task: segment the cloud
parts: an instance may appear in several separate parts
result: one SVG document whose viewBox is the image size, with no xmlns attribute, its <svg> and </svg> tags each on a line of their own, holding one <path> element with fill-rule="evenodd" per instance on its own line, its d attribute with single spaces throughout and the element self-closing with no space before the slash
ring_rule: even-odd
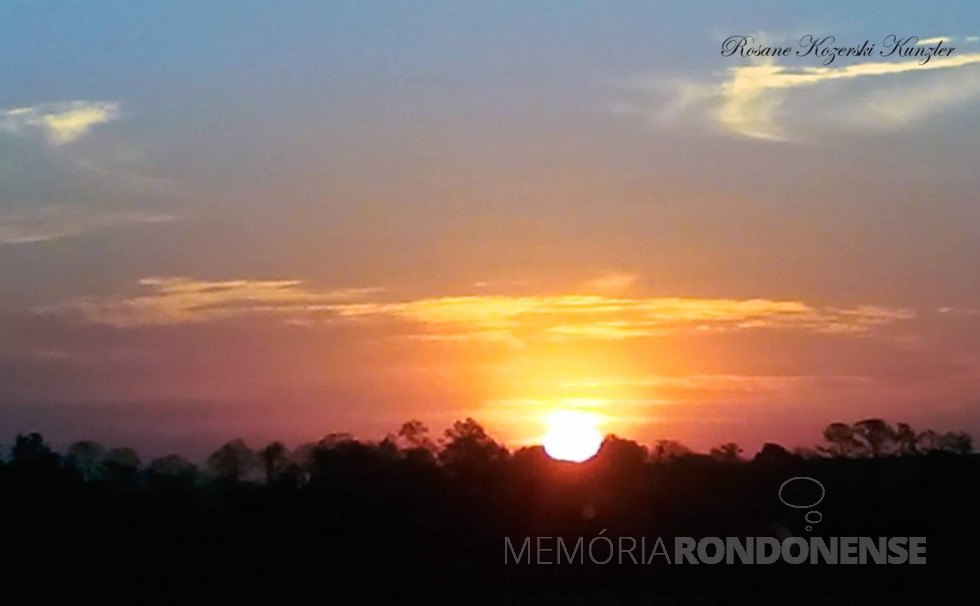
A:
<svg viewBox="0 0 980 606">
<path fill-rule="evenodd" d="M 633 298 L 583 294 L 511 297 L 513 296 L 445 297 L 406 302 L 349 304 L 335 309 L 343 317 L 396 317 L 421 324 L 435 333 L 484 335 L 506 333 L 518 338 L 532 336 L 556 339 L 578 338 L 608 340 L 663 336 L 681 331 L 727 331 L 788 328 L 825 333 L 864 333 L 877 326 L 913 317 L 912 312 L 872 306 L 819 310 L 801 302 L 784 300 L 664 297 Z"/>
<path fill-rule="evenodd" d="M 383 301 L 371 296 L 385 292 L 381 289 L 315 289 L 295 280 L 236 280 L 215 282 L 178 278 L 144 278 L 139 285 L 150 292 L 125 298 L 87 298 L 37 310 L 123 328 L 150 325 L 168 325 L 252 317 L 270 317 L 296 326 L 321 323 L 394 322 L 406 328 L 410 337 L 440 340 L 561 340 L 574 339 L 607 340 L 660 336 L 687 331 L 734 331 L 768 329 L 792 329 L 818 333 L 860 335 L 884 325 L 914 317 L 912 311 L 874 306 L 821 309 L 792 300 L 661 297 L 629 297 L 594 294 L 563 294 L 530 296 L 492 295 L 425 298 L 401 301 Z"/>
<path fill-rule="evenodd" d="M 655 125 L 712 126 L 714 131 L 770 141 L 794 140 L 836 124 L 849 129 L 891 130 L 908 126 L 980 97 L 980 52 L 932 59 L 923 65 L 920 58 L 904 61 L 866 61 L 843 66 L 810 66 L 796 67 L 780 64 L 770 57 L 752 60 L 751 64 L 731 67 L 720 74 L 699 80 L 643 77 L 625 83 L 623 87 L 645 95 L 645 101 L 619 104 L 618 111 L 638 115 Z"/>
<path fill-rule="evenodd" d="M 940 307 L 937 311 L 941 314 L 952 316 L 980 316 L 980 308 L 947 307 Z"/>
<path fill-rule="evenodd" d="M 61 206 L 48 206 L 29 210 L 0 212 L 0 245 L 27 244 L 54 240 L 80 235 L 99 230 L 127 224 L 142 223 L 159 223 L 177 221 L 179 217 L 167 214 L 149 212 L 144 210 L 111 210 L 81 207 Z"/>
<path fill-rule="evenodd" d="M 939 43 L 939 42 L 948 43 L 952 42 L 956 40 L 956 38 L 951 36 L 938 36 L 930 38 L 922 39 L 915 43 L 918 46 L 922 46 Z"/>
<path fill-rule="evenodd" d="M 303 312 L 320 311 L 331 308 L 335 302 L 371 293 L 376 289 L 349 289 L 315 290 L 306 288 L 298 280 L 249 280 L 205 281 L 182 277 L 149 277 L 139 281 L 139 286 L 150 290 L 148 294 L 119 299 L 85 298 L 61 305 L 39 308 L 38 312 L 74 316 L 87 322 L 125 328 L 152 325 L 170 325 L 214 321 L 251 315 L 286 315 L 294 319 Z"/>
<path fill-rule="evenodd" d="M 22 136 L 39 135 L 53 146 L 61 146 L 73 143 L 90 132 L 95 126 L 119 119 L 121 115 L 119 103 L 114 102 L 77 100 L 73 101 L 46 103 L 33 106 L 0 111 L 0 130 Z"/>
</svg>

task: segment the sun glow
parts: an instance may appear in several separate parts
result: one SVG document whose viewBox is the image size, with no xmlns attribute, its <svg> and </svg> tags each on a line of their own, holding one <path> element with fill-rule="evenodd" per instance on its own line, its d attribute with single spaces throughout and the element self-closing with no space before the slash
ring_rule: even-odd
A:
<svg viewBox="0 0 980 606">
<path fill-rule="evenodd" d="M 582 462 L 594 456 L 598 451 L 602 442 L 602 436 L 597 427 L 600 419 L 596 414 L 580 411 L 568 410 L 554 413 L 546 419 L 548 430 L 543 439 L 543 446 L 547 454 L 554 459 L 573 462 Z"/>
</svg>

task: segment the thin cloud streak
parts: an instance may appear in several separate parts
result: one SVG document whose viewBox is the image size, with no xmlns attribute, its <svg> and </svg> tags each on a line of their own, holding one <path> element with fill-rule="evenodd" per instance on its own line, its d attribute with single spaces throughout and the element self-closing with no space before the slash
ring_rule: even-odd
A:
<svg viewBox="0 0 980 606">
<path fill-rule="evenodd" d="M 45 242 L 82 235 L 97 231 L 129 224 L 152 223 L 166 223 L 179 221 L 180 217 L 175 215 L 139 210 L 110 210 L 86 207 L 56 206 L 48 206 L 29 210 L 0 212 L 0 245 L 13 245 Z"/>
<path fill-rule="evenodd" d="M 151 290 L 150 294 L 117 299 L 85 298 L 60 305 L 43 307 L 35 310 L 40 313 L 71 316 L 89 323 L 110 325 L 120 328 L 185 324 L 216 321 L 246 316 L 263 315 L 288 315 L 303 319 L 301 312 L 330 309 L 333 303 L 371 293 L 376 289 L 348 289 L 318 290 L 306 289 L 299 280 L 246 280 L 204 281 L 183 277 L 149 277 L 139 281 L 140 287 Z"/>
<path fill-rule="evenodd" d="M 20 136 L 28 136 L 39 135 L 51 145 L 57 147 L 67 145 L 76 141 L 91 132 L 94 127 L 119 119 L 121 115 L 119 103 L 104 101 L 77 101 L 47 103 L 31 106 L 0 111 L 0 130 Z"/>
<path fill-rule="evenodd" d="M 952 36 L 937 36 L 932 38 L 921 39 L 915 44 L 918 46 L 922 46 L 939 43 L 939 42 L 950 43 L 956 40 L 956 38 Z"/>
</svg>

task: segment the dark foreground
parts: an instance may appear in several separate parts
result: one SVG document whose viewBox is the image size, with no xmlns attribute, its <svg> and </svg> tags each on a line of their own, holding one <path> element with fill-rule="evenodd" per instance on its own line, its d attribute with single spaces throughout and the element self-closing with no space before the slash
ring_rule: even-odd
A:
<svg viewBox="0 0 980 606">
<path fill-rule="evenodd" d="M 4 524 L 0 578 L 5 598 L 25 589 L 32 603 L 96 597 L 103 603 L 281 603 L 313 600 L 327 603 L 672 604 L 947 603 L 977 596 L 978 455 L 943 453 L 857 458 L 797 457 L 775 447 L 752 461 L 692 455 L 656 458 L 630 441 L 613 439 L 593 460 L 581 465 L 554 463 L 537 448 L 507 454 L 490 441 L 475 440 L 448 453 L 421 446 L 404 448 L 342 440 L 321 444 L 301 467 L 266 458 L 265 477 L 253 482 L 236 472 L 208 480 L 179 465 L 140 468 L 108 463 L 95 474 L 77 461 L 41 449 L 0 467 L 0 510 Z M 780 540 L 790 537 L 927 537 L 925 564 L 678 564 L 674 552 L 675 537 L 774 537 Z M 798 475 L 817 479 L 827 492 L 815 507 L 792 508 L 779 500 L 779 486 Z M 783 489 L 784 499 L 805 506 L 821 496 L 814 483 L 795 481 Z M 570 558 L 558 550 L 557 536 L 570 552 L 581 536 L 584 549 L 599 535 L 613 540 L 613 559 L 604 541 Z M 658 537 L 663 539 L 667 552 L 646 563 Z M 526 539 L 531 547 L 517 564 L 506 540 L 519 552 Z M 633 540 L 646 546 L 625 554 Z"/>
</svg>

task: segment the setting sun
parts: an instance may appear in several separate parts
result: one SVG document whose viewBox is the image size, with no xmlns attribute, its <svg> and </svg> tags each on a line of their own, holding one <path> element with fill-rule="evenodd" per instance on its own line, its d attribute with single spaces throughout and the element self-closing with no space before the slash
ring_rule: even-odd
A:
<svg viewBox="0 0 980 606">
<path fill-rule="evenodd" d="M 594 456 L 598 452 L 603 438 L 597 428 L 597 420 L 595 415 L 579 411 L 563 411 L 550 416 L 547 422 L 548 430 L 543 439 L 543 446 L 547 454 L 554 459 L 573 462 L 582 462 Z"/>
</svg>

